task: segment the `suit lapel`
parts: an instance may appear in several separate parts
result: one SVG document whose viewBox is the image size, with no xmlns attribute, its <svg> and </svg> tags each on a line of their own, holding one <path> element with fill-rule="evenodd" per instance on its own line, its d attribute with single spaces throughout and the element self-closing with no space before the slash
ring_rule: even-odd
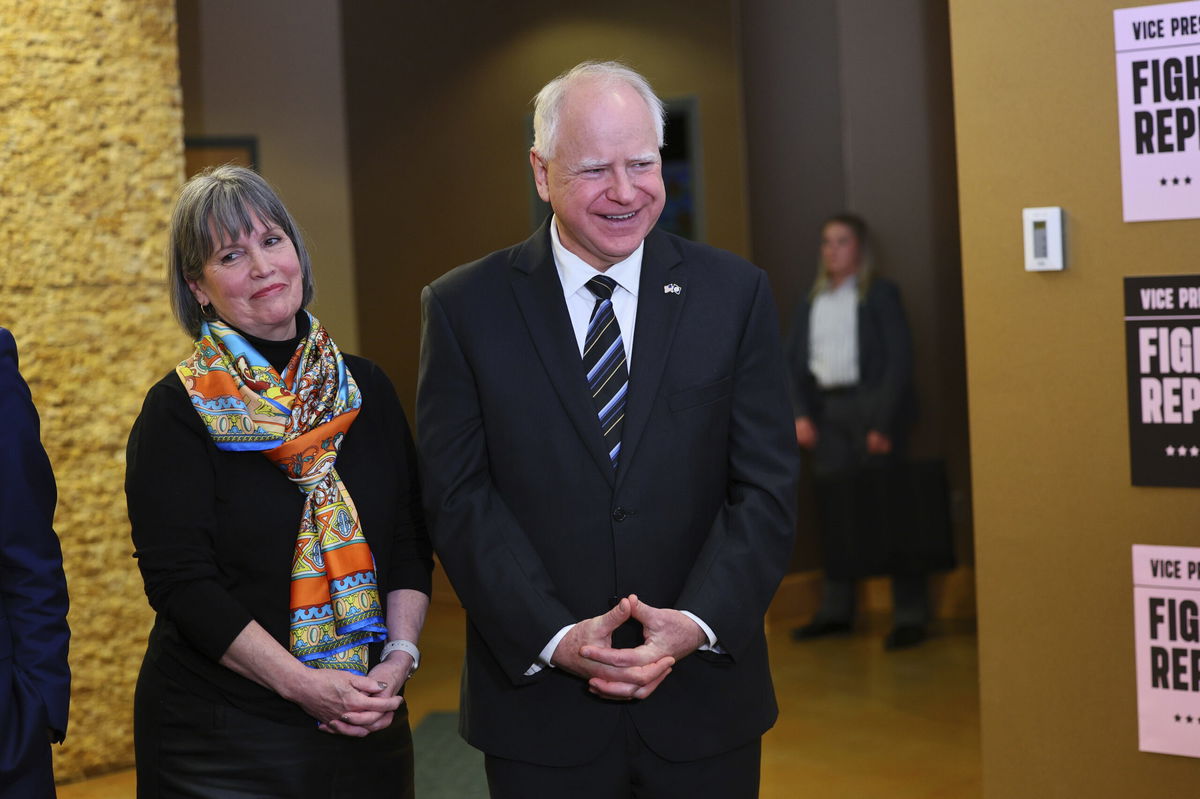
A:
<svg viewBox="0 0 1200 799">
<path fill-rule="evenodd" d="M 547 221 L 526 243 L 514 259 L 511 282 L 515 298 L 545 369 L 568 415 L 590 454 L 611 484 L 616 481 L 604 443 L 592 398 L 587 389 L 581 360 L 552 254 Z"/>
<path fill-rule="evenodd" d="M 659 389 L 680 312 L 687 297 L 686 284 L 682 269 L 676 269 L 682 261 L 680 255 L 667 236 L 655 230 L 646 238 L 641 272 L 629 389 L 626 406 L 621 452 L 617 473 L 619 483 L 634 458 Z"/>
</svg>

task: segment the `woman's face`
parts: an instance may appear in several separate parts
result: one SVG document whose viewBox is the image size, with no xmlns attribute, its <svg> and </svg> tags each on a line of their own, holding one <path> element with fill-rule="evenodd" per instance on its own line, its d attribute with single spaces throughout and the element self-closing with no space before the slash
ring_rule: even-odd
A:
<svg viewBox="0 0 1200 799">
<path fill-rule="evenodd" d="M 840 222 L 830 222 L 823 228 L 821 236 L 821 260 L 826 273 L 835 285 L 857 272 L 861 261 L 860 243 L 852 228 Z"/>
<path fill-rule="evenodd" d="M 235 240 L 222 242 L 204 264 L 202 276 L 196 280 L 188 280 L 188 284 L 200 305 L 212 304 L 221 320 L 245 332 L 265 340 L 285 340 L 296 336 L 295 316 L 303 300 L 303 281 L 299 257 L 292 242 L 278 225 L 265 222 L 252 212 L 252 229 Z"/>
</svg>

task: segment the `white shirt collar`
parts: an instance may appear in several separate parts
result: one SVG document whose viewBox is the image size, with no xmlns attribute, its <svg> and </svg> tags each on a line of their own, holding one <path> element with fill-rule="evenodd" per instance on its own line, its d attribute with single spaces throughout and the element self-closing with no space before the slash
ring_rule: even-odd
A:
<svg viewBox="0 0 1200 799">
<path fill-rule="evenodd" d="M 562 245 L 557 229 L 556 218 L 552 216 L 549 224 L 553 254 L 557 271 L 564 290 L 564 294 L 568 296 L 582 289 L 591 278 L 602 274 L 611 278 L 623 289 L 636 297 L 638 293 L 638 288 L 644 250 L 644 240 L 628 258 L 613 265 L 603 272 L 596 269 L 568 250 Z"/>
<path fill-rule="evenodd" d="M 847 294 L 857 294 L 857 284 L 858 282 L 856 273 L 846 277 L 836 288 L 832 287 L 827 290 L 828 295 L 843 296 Z"/>
</svg>

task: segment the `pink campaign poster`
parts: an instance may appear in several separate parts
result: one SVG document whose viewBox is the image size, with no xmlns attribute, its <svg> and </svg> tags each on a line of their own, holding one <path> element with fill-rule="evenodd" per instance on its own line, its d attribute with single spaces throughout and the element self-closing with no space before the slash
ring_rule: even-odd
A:
<svg viewBox="0 0 1200 799">
<path fill-rule="evenodd" d="M 1132 549 L 1136 661 L 1140 751 L 1195 757 L 1200 757 L 1200 548 L 1134 545 Z"/>
<path fill-rule="evenodd" d="M 1182 2 L 1120 9 L 1113 11 L 1124 220 L 1128 222 L 1200 218 L 1200 2 Z"/>
</svg>

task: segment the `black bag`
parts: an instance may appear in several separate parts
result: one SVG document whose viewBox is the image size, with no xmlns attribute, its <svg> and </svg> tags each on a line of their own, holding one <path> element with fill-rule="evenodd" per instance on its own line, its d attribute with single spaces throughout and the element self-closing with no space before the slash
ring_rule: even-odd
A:
<svg viewBox="0 0 1200 799">
<path fill-rule="evenodd" d="M 914 575 L 952 569 L 955 563 L 948 483 L 944 461 L 931 459 L 869 466 L 835 476 L 820 478 L 815 484 L 820 515 L 826 574 L 833 578 L 848 579 L 887 574 Z"/>
</svg>

